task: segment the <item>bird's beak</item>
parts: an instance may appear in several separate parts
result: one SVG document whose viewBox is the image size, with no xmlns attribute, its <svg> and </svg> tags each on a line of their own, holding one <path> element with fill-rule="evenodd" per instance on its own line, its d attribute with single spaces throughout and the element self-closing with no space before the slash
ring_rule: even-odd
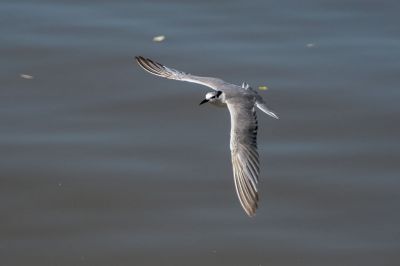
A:
<svg viewBox="0 0 400 266">
<path fill-rule="evenodd" d="M 210 100 L 205 99 L 198 105 L 201 105 L 208 102 Z"/>
</svg>

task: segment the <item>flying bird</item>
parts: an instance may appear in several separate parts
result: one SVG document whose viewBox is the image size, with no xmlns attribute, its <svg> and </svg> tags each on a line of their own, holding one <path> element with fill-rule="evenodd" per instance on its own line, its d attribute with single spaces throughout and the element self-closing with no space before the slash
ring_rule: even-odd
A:
<svg viewBox="0 0 400 266">
<path fill-rule="evenodd" d="M 165 66 L 150 59 L 140 56 L 135 57 L 137 62 L 143 69 L 152 74 L 164 78 L 195 83 L 203 85 L 214 90 L 207 93 L 200 105 L 207 103 L 218 106 L 227 107 L 230 113 L 231 121 L 230 146 L 235 188 L 241 205 L 248 216 L 254 216 L 258 205 L 258 188 L 260 168 L 259 163 L 259 155 L 257 149 L 257 133 L 258 127 L 255 107 L 274 118 L 279 119 L 275 113 L 268 109 L 265 102 L 259 94 L 247 84 L 245 82 L 240 86 L 228 83 L 218 78 L 196 76 L 171 68 Z"/>
</svg>

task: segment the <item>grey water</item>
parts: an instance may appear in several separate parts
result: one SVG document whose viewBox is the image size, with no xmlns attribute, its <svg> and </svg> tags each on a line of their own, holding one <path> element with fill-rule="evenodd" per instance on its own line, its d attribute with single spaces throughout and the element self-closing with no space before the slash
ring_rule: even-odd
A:
<svg viewBox="0 0 400 266">
<path fill-rule="evenodd" d="M 400 265 L 400 178 L 399 106 L 400 94 L 400 22 L 398 1 L 341 0 L 272 1 L 88 1 L 2 0 L 0 7 L 0 265 L 256 265 Z M 235 195 L 230 161 L 229 140 L 230 121 L 228 111 L 210 106 L 198 106 L 208 89 L 198 85 L 162 79 L 142 71 L 132 59 L 137 55 L 149 57 L 167 65 L 196 75 L 215 76 L 233 83 L 247 82 L 255 88 L 266 86 L 260 93 L 281 119 L 275 120 L 259 112 L 258 144 L 261 160 L 260 208 L 255 218 L 246 218 Z M 153 42 L 153 36 L 165 35 L 163 42 Z"/>
</svg>

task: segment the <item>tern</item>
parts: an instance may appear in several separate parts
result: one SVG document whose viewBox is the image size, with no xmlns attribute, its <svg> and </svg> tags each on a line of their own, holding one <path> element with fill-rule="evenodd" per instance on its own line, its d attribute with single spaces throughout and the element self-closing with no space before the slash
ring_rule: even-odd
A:
<svg viewBox="0 0 400 266">
<path fill-rule="evenodd" d="M 206 94 L 204 100 L 199 104 L 209 103 L 214 105 L 228 108 L 231 119 L 230 146 L 235 188 L 241 205 L 248 216 L 254 216 L 259 203 L 258 188 L 260 170 L 259 161 L 259 155 L 257 149 L 257 134 L 258 126 L 255 108 L 256 107 L 274 118 L 279 119 L 275 113 L 268 109 L 264 100 L 257 92 L 246 83 L 244 83 L 240 86 L 228 83 L 218 78 L 196 76 L 165 66 L 150 59 L 140 56 L 135 57 L 138 64 L 146 71 L 154 75 L 169 79 L 200 84 L 215 90 Z"/>
</svg>

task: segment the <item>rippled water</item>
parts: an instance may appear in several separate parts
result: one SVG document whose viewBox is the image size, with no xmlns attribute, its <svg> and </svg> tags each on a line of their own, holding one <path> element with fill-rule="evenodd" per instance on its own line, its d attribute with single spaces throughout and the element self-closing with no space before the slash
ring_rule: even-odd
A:
<svg viewBox="0 0 400 266">
<path fill-rule="evenodd" d="M 400 265 L 399 162 L 400 155 L 399 90 L 400 49 L 398 1 L 114 1 L 5 1 L 0 4 L 0 128 L 0 211 L 0 265 L 328 265 Z M 229 115 L 227 110 L 198 105 L 207 89 L 197 85 L 159 79 L 144 72 L 132 61 L 135 55 L 149 56 L 169 66 L 195 74 L 217 76 L 233 83 L 249 82 L 253 87 L 267 85 L 269 90 L 260 92 L 282 119 L 276 121 L 259 113 L 259 145 L 262 167 L 261 202 L 257 217 L 250 219 L 245 216 L 236 198 L 233 185 L 229 149 Z M 166 40 L 156 44 L 151 38 L 165 34 Z"/>
</svg>

